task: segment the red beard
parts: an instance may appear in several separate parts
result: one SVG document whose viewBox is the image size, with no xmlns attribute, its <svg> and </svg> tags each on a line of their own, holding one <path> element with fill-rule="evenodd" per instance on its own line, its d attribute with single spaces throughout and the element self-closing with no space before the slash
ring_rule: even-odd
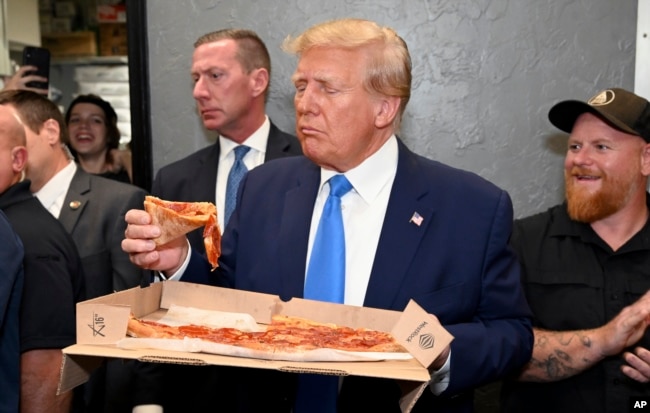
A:
<svg viewBox="0 0 650 413">
<path fill-rule="evenodd" d="M 591 223 L 605 218 L 615 213 L 620 210 L 628 203 L 631 196 L 636 190 L 638 184 L 635 180 L 638 171 L 630 170 L 628 175 L 616 177 L 608 175 L 602 171 L 598 172 L 591 171 L 578 167 L 573 167 L 570 172 L 565 171 L 565 176 L 566 196 L 568 207 L 568 213 L 572 220 L 587 223 Z M 587 175 L 600 177 L 601 183 L 601 188 L 595 191 L 590 191 L 581 187 L 575 183 L 575 175 Z"/>
</svg>

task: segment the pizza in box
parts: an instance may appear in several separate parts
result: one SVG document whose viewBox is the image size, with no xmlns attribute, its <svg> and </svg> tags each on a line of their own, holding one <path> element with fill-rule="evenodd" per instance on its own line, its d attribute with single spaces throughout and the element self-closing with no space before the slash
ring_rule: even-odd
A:
<svg viewBox="0 0 650 413">
<path fill-rule="evenodd" d="M 244 314 L 215 312 L 172 305 L 166 316 L 158 321 L 150 321 L 130 316 L 127 332 L 128 337 L 117 343 L 120 348 L 154 348 L 170 350 L 207 353 L 272 360 L 303 361 L 356 361 L 405 360 L 413 358 L 389 333 L 363 328 L 354 328 L 328 323 L 322 323 L 304 318 L 282 315 L 274 315 L 270 324 L 266 326 L 260 326 L 250 316 Z M 179 321 L 192 319 L 191 314 L 196 314 L 198 319 L 205 318 L 206 314 L 213 314 L 221 320 L 213 323 L 199 321 L 195 322 Z"/>
</svg>

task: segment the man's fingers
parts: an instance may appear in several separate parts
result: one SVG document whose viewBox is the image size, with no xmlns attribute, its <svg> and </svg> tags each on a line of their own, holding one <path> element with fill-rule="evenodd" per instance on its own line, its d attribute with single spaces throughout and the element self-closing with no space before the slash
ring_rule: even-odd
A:
<svg viewBox="0 0 650 413">
<path fill-rule="evenodd" d="M 151 252 L 135 254 L 130 254 L 129 256 L 132 263 L 137 266 L 145 269 L 154 268 L 160 257 L 158 251 L 151 251 Z"/>
<path fill-rule="evenodd" d="M 646 383 L 650 382 L 650 379 L 642 374 L 637 370 L 629 366 L 625 365 L 621 367 L 621 370 L 625 375 L 634 380 L 642 383 Z"/>
<path fill-rule="evenodd" d="M 125 220 L 128 224 L 141 225 L 147 225 L 151 224 L 151 217 L 146 211 L 138 209 L 132 209 L 127 212 L 125 216 Z"/>
<path fill-rule="evenodd" d="M 633 379 L 645 383 L 650 382 L 650 352 L 644 348 L 638 347 L 632 352 L 626 352 L 622 355 L 628 365 L 621 366 L 624 374 Z"/>
</svg>

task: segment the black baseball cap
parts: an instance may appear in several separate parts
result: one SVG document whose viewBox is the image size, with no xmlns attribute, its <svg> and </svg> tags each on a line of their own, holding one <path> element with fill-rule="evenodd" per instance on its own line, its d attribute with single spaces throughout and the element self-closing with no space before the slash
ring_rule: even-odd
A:
<svg viewBox="0 0 650 413">
<path fill-rule="evenodd" d="M 589 112 L 602 118 L 618 130 L 639 136 L 650 143 L 650 104 L 646 99 L 626 90 L 618 88 L 612 88 L 600 92 L 585 102 L 574 100 L 570 100 L 559 102 L 550 109 L 548 116 L 551 123 L 564 132 L 571 133 L 573 127 L 576 120 L 581 114 Z"/>
</svg>

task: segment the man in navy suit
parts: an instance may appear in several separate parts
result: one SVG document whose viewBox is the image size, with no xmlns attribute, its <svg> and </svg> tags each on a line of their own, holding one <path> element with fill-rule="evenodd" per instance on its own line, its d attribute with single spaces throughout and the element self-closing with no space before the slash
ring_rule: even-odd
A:
<svg viewBox="0 0 650 413">
<path fill-rule="evenodd" d="M 521 289 L 519 265 L 508 245 L 512 222 L 512 205 L 507 193 L 476 175 L 450 167 L 414 154 L 395 135 L 411 91 L 411 60 L 405 43 L 393 30 L 365 20 L 343 19 L 316 25 L 298 37 L 285 40 L 285 49 L 298 55 L 299 61 L 294 76 L 297 133 L 305 156 L 272 161 L 249 172 L 240 185 L 237 207 L 223 237 L 219 268 L 211 274 L 208 263 L 189 249 L 183 237 L 156 251 L 153 240 L 161 231 L 143 211 L 128 211 L 128 225 L 123 246 L 135 264 L 163 271 L 170 278 L 218 285 L 278 295 L 282 298 L 303 297 L 314 239 L 333 175 L 344 175 L 354 188 L 341 197 L 345 244 L 345 304 L 402 311 L 411 298 L 436 317 L 455 339 L 430 366 L 432 377 L 430 389 L 421 396 L 413 411 L 472 412 L 472 390 L 477 386 L 516 371 L 531 358 L 532 344 L 530 313 Z M 291 411 L 297 396 L 297 374 L 239 369 L 234 371 L 237 411 Z M 395 381 L 360 377 L 345 377 L 338 393 L 338 412 L 352 411 L 399 412 L 400 387 Z"/>
<path fill-rule="evenodd" d="M 251 169 L 271 159 L 302 154 L 297 138 L 282 131 L 271 122 L 265 113 L 265 100 L 269 90 L 271 69 L 270 57 L 264 42 L 253 31 L 240 29 L 225 29 L 203 35 L 196 41 L 191 72 L 194 83 L 193 95 L 196 101 L 197 109 L 206 129 L 218 132 L 219 137 L 217 142 L 159 170 L 152 186 L 152 194 L 163 199 L 190 202 L 213 202 L 217 207 L 220 229 L 224 229 L 226 189 L 227 178 L 235 158 L 234 149 L 241 144 L 250 147 L 243 160 L 247 167 Z M 191 232 L 188 237 L 193 249 L 205 254 L 201 229 Z"/>
</svg>

